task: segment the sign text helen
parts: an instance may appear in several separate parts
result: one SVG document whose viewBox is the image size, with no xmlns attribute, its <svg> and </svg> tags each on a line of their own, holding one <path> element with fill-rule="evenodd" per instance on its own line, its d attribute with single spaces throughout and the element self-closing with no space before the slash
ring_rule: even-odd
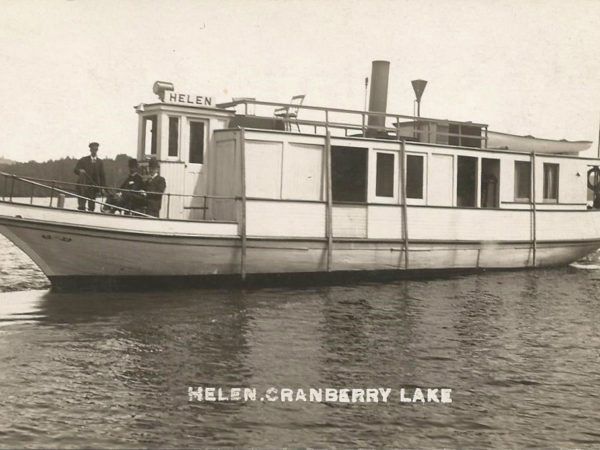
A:
<svg viewBox="0 0 600 450">
<path fill-rule="evenodd" d="M 182 105 L 197 106 L 213 106 L 214 102 L 213 97 L 208 96 L 196 95 L 192 95 L 183 93 L 171 92 L 164 92 L 164 102 L 169 103 Z"/>
</svg>

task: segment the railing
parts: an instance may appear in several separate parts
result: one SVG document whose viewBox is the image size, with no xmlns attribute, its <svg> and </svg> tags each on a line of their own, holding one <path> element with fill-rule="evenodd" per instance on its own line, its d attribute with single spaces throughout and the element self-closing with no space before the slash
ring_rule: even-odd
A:
<svg viewBox="0 0 600 450">
<path fill-rule="evenodd" d="M 356 137 L 373 137 L 395 139 L 419 140 L 426 136 L 433 139 L 432 143 L 436 142 L 436 137 L 456 138 L 460 144 L 465 140 L 480 141 L 480 147 L 486 148 L 488 140 L 488 125 L 480 123 L 446 120 L 406 115 L 325 107 L 320 107 L 287 103 L 267 102 L 247 98 L 216 105 L 225 109 L 242 106 L 244 115 L 248 115 L 248 105 L 259 106 L 264 112 L 263 117 L 271 117 L 273 108 L 287 108 L 304 112 L 304 116 L 322 116 L 302 119 L 298 117 L 283 119 L 285 122 L 312 127 L 316 135 L 321 128 L 325 134 L 326 130 L 341 130 L 345 136 Z M 459 132 L 453 133 L 436 130 L 433 134 L 429 129 L 430 123 L 439 126 L 458 126 Z M 462 127 L 475 127 L 481 130 L 479 136 L 461 132 Z M 384 125 L 376 125 L 368 123 L 369 118 L 383 118 Z M 334 116 L 345 116 L 353 118 L 349 121 L 334 120 Z M 347 133 L 358 132 L 358 136 Z M 390 121 L 392 122 L 391 126 L 386 125 Z M 259 116 L 259 114 L 252 114 L 252 116 Z"/>
<path fill-rule="evenodd" d="M 2 201 L 14 202 L 16 182 L 31 186 L 29 193 L 29 204 L 33 204 L 33 199 L 40 190 L 49 194 L 49 207 L 53 207 L 54 198 L 62 195 L 87 201 L 92 201 L 102 207 L 104 206 L 131 216 L 158 218 L 139 211 L 110 203 L 106 200 L 102 200 L 107 195 L 101 195 L 99 200 L 91 198 L 78 194 L 72 189 L 83 188 L 94 188 L 100 190 L 102 194 L 106 192 L 113 193 L 119 192 L 139 196 L 143 194 L 166 196 L 166 219 L 170 218 L 171 198 L 201 199 L 202 206 L 183 206 L 183 209 L 198 209 L 203 210 L 202 220 L 206 220 L 206 213 L 208 209 L 207 199 L 240 201 L 240 197 L 233 197 L 164 193 L 158 192 L 126 189 L 88 184 L 51 180 L 22 176 L 4 172 L 0 172 L 0 176 L 3 180 L 2 185 Z M 46 199 L 47 195 L 39 196 Z M 22 198 L 27 198 L 27 196 L 18 196 Z M 59 207 L 57 199 L 56 207 Z"/>
</svg>

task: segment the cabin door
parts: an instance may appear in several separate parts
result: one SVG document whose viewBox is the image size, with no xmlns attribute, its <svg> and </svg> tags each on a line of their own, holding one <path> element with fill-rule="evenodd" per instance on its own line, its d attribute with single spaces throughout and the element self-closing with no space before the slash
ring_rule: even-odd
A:
<svg viewBox="0 0 600 450">
<path fill-rule="evenodd" d="M 187 195 L 184 201 L 184 209 L 186 217 L 193 220 L 200 220 L 204 218 L 205 206 L 206 184 L 206 179 L 203 168 L 205 160 L 206 138 L 206 122 L 199 120 L 189 120 L 189 149 L 186 160 L 185 175 L 185 192 Z"/>
<path fill-rule="evenodd" d="M 477 189 L 478 185 L 477 180 L 477 157 L 458 156 L 457 169 L 457 207 L 477 207 Z"/>
<path fill-rule="evenodd" d="M 332 228 L 334 237 L 367 237 L 367 207 L 368 177 L 368 148 L 337 146 L 332 146 L 331 172 L 332 182 L 332 199 L 334 204 L 332 211 Z"/>
</svg>

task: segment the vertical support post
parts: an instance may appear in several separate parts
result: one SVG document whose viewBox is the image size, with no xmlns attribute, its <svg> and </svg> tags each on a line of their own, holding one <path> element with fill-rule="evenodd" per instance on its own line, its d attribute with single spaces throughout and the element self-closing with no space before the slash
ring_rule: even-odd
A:
<svg viewBox="0 0 600 450">
<path fill-rule="evenodd" d="M 485 131 L 485 139 L 484 148 L 487 148 L 488 146 L 488 127 L 487 125 L 484 127 Z"/>
<path fill-rule="evenodd" d="M 204 198 L 203 207 L 203 220 L 206 220 L 207 202 L 207 197 L 205 194 Z"/>
<path fill-rule="evenodd" d="M 332 246 L 333 242 L 332 223 L 332 167 L 331 160 L 332 162 L 331 147 L 331 138 L 329 130 L 326 130 L 325 149 L 325 162 L 326 184 L 326 227 L 327 249 L 327 272 L 331 272 L 332 258 Z"/>
<path fill-rule="evenodd" d="M 600 123 L 599 121 L 599 126 L 598 143 L 598 148 L 597 155 L 598 153 L 598 158 L 600 158 Z"/>
<path fill-rule="evenodd" d="M 533 267 L 536 267 L 537 239 L 537 222 L 536 193 L 536 161 L 535 154 L 533 151 L 531 154 L 532 187 L 531 192 L 532 218 L 532 240 L 533 262 Z"/>
<path fill-rule="evenodd" d="M 362 112 L 361 115 L 362 121 L 361 128 L 363 137 L 366 136 L 365 122 L 366 118 L 366 113 Z"/>
<path fill-rule="evenodd" d="M 241 177 L 241 219 L 240 223 L 241 245 L 241 276 L 242 280 L 246 280 L 246 270 L 247 244 L 246 213 L 247 215 L 246 206 L 246 178 L 245 155 L 245 132 L 244 128 L 240 128 L 240 155 Z"/>
<path fill-rule="evenodd" d="M 171 194 L 169 193 L 167 193 L 167 217 L 165 218 L 169 219 L 170 215 L 170 206 Z"/>
<path fill-rule="evenodd" d="M 55 188 L 55 184 L 54 180 L 51 184 L 51 189 L 49 202 L 49 206 L 52 207 L 52 204 L 54 193 Z"/>
<path fill-rule="evenodd" d="M 14 201 L 13 200 L 14 190 L 16 176 L 13 173 L 12 178 L 12 180 L 10 194 L 10 202 Z"/>
<path fill-rule="evenodd" d="M 400 183 L 401 191 L 402 213 L 402 232 L 404 243 L 404 269 L 408 271 L 409 265 L 409 256 L 407 218 L 406 174 L 405 153 L 405 139 L 400 139 Z"/>
<path fill-rule="evenodd" d="M 35 187 L 35 185 L 31 184 L 31 189 L 30 200 L 30 204 L 33 204 L 33 199 Z"/>
<path fill-rule="evenodd" d="M 2 193 L 2 200 L 5 201 L 6 194 L 8 193 L 8 178 L 7 176 L 3 174 L 4 182 L 4 189 Z"/>
</svg>

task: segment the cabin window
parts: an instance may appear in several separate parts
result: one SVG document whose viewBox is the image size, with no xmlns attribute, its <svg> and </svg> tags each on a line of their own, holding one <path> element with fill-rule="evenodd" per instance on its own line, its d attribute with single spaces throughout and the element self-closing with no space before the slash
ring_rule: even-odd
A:
<svg viewBox="0 0 600 450">
<path fill-rule="evenodd" d="M 423 199 L 423 179 L 424 157 L 417 155 L 407 155 L 406 160 L 406 197 L 414 199 Z"/>
<path fill-rule="evenodd" d="M 557 164 L 544 163 L 544 168 L 543 199 L 546 201 L 557 202 L 558 200 L 559 167 L 559 165 Z"/>
<path fill-rule="evenodd" d="M 170 157 L 178 157 L 179 133 L 179 117 L 169 117 L 169 132 L 168 155 Z"/>
<path fill-rule="evenodd" d="M 448 137 L 448 141 L 449 145 L 479 148 L 481 147 L 481 126 L 476 126 L 461 124 L 449 124 L 449 134 L 454 135 Z"/>
<path fill-rule="evenodd" d="M 481 185 L 480 189 L 481 195 L 481 207 L 486 208 L 495 208 L 499 207 L 499 190 L 500 168 L 500 160 L 496 159 L 482 158 L 481 163 Z"/>
<path fill-rule="evenodd" d="M 157 115 L 144 117 L 143 128 L 144 141 L 143 144 L 144 154 L 156 155 L 157 151 Z"/>
<path fill-rule="evenodd" d="M 395 155 L 390 153 L 385 153 L 377 152 L 376 169 L 376 196 L 381 197 L 394 197 L 394 165 Z"/>
<path fill-rule="evenodd" d="M 457 171 L 457 207 L 476 207 L 477 205 L 476 201 L 477 179 L 477 158 L 474 157 L 458 156 Z"/>
<path fill-rule="evenodd" d="M 189 157 L 189 163 L 203 164 L 204 144 L 204 122 L 190 122 L 190 134 Z"/>
<path fill-rule="evenodd" d="M 332 192 L 332 200 L 336 202 L 366 202 L 367 196 L 367 157 L 368 153 L 366 148 L 360 148 L 336 146 L 331 146 L 331 170 Z"/>
<path fill-rule="evenodd" d="M 531 195 L 531 163 L 528 161 L 515 161 L 515 201 L 530 201 Z"/>
</svg>

